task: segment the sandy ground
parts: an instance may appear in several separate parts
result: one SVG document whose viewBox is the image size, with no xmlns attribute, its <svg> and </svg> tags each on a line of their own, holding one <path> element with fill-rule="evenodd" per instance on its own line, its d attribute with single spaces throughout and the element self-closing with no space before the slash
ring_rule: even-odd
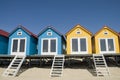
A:
<svg viewBox="0 0 120 80">
<path fill-rule="evenodd" d="M 35 67 L 27 69 L 21 73 L 20 74 L 19 76 L 15 77 L 3 77 L 2 74 L 4 72 L 5 68 L 0 68 L 0 80 L 105 80 L 105 78 L 99 78 L 94 75 L 94 73 L 93 69 L 81 69 L 83 68 L 79 69 L 79 68 L 77 69 L 73 68 L 75 69 L 71 68 L 65 68 L 63 72 L 63 76 L 61 77 L 50 77 L 50 68 L 40 68 Z M 110 77 L 106 77 L 107 79 L 108 80 L 120 80 L 120 67 L 109 67 L 109 68 L 111 75 Z"/>
</svg>

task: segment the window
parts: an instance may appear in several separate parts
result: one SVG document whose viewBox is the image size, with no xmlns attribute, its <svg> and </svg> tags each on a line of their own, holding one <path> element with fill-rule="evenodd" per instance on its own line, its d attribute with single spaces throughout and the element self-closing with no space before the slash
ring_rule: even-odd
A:
<svg viewBox="0 0 120 80">
<path fill-rule="evenodd" d="M 78 34 L 80 34 L 80 31 L 75 32 Z"/>
<path fill-rule="evenodd" d="M 25 39 L 21 39 L 20 42 L 20 52 L 24 52 L 25 50 Z"/>
<path fill-rule="evenodd" d="M 113 39 L 108 39 L 108 50 L 110 51 L 114 51 L 114 46 Z"/>
<path fill-rule="evenodd" d="M 18 42 L 18 40 L 16 39 L 14 40 L 13 41 L 13 47 L 12 52 L 17 52 Z"/>
<path fill-rule="evenodd" d="M 43 44 L 42 46 L 43 46 L 42 52 L 47 53 L 52 52 L 50 53 L 54 53 L 57 52 L 56 48 L 57 50 L 56 46 L 57 48 L 56 39 L 44 39 L 42 40 Z"/>
<path fill-rule="evenodd" d="M 13 39 L 12 48 L 12 52 L 25 52 L 25 39 Z"/>
<path fill-rule="evenodd" d="M 22 35 L 22 32 L 20 31 L 16 33 L 18 34 L 16 35 Z"/>
<path fill-rule="evenodd" d="M 74 52 L 78 52 L 78 39 L 72 39 L 72 51 Z"/>
<path fill-rule="evenodd" d="M 43 52 L 48 52 L 48 40 L 43 40 Z"/>
<path fill-rule="evenodd" d="M 86 51 L 86 39 L 82 38 L 84 39 L 80 39 L 80 51 Z"/>
<path fill-rule="evenodd" d="M 100 48 L 101 52 L 109 52 L 114 51 L 114 43 L 113 39 L 100 39 Z"/>
<path fill-rule="evenodd" d="M 87 47 L 86 38 L 73 38 L 72 41 L 72 52 L 87 52 Z"/>
<path fill-rule="evenodd" d="M 50 32 L 47 32 L 47 35 L 50 36 L 52 35 L 52 32 L 48 31 Z"/>
<path fill-rule="evenodd" d="M 56 40 L 51 40 L 50 44 L 51 52 L 56 52 Z"/>
<path fill-rule="evenodd" d="M 109 32 L 104 32 L 105 35 L 109 34 L 107 33 Z"/>
<path fill-rule="evenodd" d="M 105 40 L 106 39 L 101 39 L 100 42 L 101 47 L 101 51 L 106 51 L 106 44 L 104 43 L 106 43 Z"/>
</svg>

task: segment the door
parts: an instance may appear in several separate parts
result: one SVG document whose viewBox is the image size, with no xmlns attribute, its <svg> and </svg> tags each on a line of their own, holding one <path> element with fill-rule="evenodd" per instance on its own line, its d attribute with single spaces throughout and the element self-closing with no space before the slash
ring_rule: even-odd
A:
<svg viewBox="0 0 120 80">
<path fill-rule="evenodd" d="M 42 55 L 56 55 L 57 53 L 57 39 L 55 38 L 45 38 L 47 39 L 42 39 L 41 51 Z"/>
<path fill-rule="evenodd" d="M 12 39 L 12 43 L 11 54 L 14 55 L 26 55 L 26 38 L 14 38 Z"/>
<path fill-rule="evenodd" d="M 87 39 L 85 38 L 72 38 L 71 41 L 71 54 L 87 54 L 88 53 L 87 48 Z"/>
<path fill-rule="evenodd" d="M 100 44 L 99 42 L 100 48 L 100 53 L 115 53 L 115 45 L 114 47 L 115 43 L 114 45 L 114 39 L 110 38 L 107 38 L 103 39 L 99 39 Z"/>
</svg>

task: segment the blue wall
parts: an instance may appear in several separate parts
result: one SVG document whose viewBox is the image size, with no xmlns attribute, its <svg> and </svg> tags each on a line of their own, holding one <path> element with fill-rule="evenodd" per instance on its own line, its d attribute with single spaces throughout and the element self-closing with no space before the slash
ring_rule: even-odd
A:
<svg viewBox="0 0 120 80">
<path fill-rule="evenodd" d="M 7 54 L 8 46 L 8 38 L 0 35 L 0 54 Z"/>
<path fill-rule="evenodd" d="M 59 34 L 58 36 L 58 33 L 57 33 L 51 29 L 48 29 L 42 33 L 40 33 L 42 34 L 38 36 L 38 54 L 41 55 L 41 39 L 44 38 L 57 38 L 58 44 L 57 42 L 58 48 L 57 47 L 58 51 L 57 54 L 62 54 L 62 38 Z M 50 36 L 47 35 L 47 32 L 52 32 L 52 35 Z"/>
<path fill-rule="evenodd" d="M 30 49 L 29 52 L 27 53 L 28 55 L 31 54 L 31 55 L 37 54 L 37 39 L 36 39 L 32 37 L 30 38 L 30 46 L 29 46 L 29 49 Z M 29 53 L 29 54 L 28 54 Z"/>
<path fill-rule="evenodd" d="M 35 53 L 37 52 L 34 52 L 35 50 L 32 51 L 31 48 L 32 50 L 35 46 L 32 45 L 36 45 L 33 43 L 32 42 L 34 41 L 31 41 L 35 39 L 32 39 L 30 35 L 28 35 L 25 31 L 20 28 L 18 29 L 11 34 L 9 38 L 9 42 L 8 51 L 9 56 L 11 53 L 11 48 L 12 42 L 12 38 L 26 38 L 26 43 L 27 41 L 26 46 L 26 55 L 33 55 Z M 21 31 L 22 33 L 22 35 L 16 35 L 18 34 L 16 33 Z M 33 48 L 30 47 L 32 46 Z M 37 41 L 36 40 L 36 42 L 37 42 Z M 30 51 L 31 51 L 31 52 L 30 53 Z"/>
</svg>

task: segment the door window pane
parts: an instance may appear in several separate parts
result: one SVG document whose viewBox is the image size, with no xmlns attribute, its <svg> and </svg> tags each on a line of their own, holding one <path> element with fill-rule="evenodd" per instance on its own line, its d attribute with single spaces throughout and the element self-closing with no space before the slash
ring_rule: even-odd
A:
<svg viewBox="0 0 120 80">
<path fill-rule="evenodd" d="M 51 47 L 51 52 L 56 52 L 56 40 L 51 40 L 50 46 L 51 44 L 50 49 Z"/>
<path fill-rule="evenodd" d="M 72 51 L 74 52 L 78 52 L 78 39 L 72 39 Z"/>
<path fill-rule="evenodd" d="M 100 47 L 101 51 L 106 51 L 106 44 L 105 39 L 100 39 Z"/>
<path fill-rule="evenodd" d="M 25 50 L 25 39 L 21 39 L 20 42 L 20 52 L 24 52 Z"/>
<path fill-rule="evenodd" d="M 114 46 L 113 39 L 108 39 L 108 51 L 114 51 Z"/>
<path fill-rule="evenodd" d="M 80 51 L 86 51 L 86 39 L 80 39 Z"/>
<path fill-rule="evenodd" d="M 48 40 L 43 40 L 43 52 L 48 52 Z"/>
<path fill-rule="evenodd" d="M 12 52 L 17 52 L 18 44 L 18 40 L 13 40 L 13 45 Z"/>
</svg>

